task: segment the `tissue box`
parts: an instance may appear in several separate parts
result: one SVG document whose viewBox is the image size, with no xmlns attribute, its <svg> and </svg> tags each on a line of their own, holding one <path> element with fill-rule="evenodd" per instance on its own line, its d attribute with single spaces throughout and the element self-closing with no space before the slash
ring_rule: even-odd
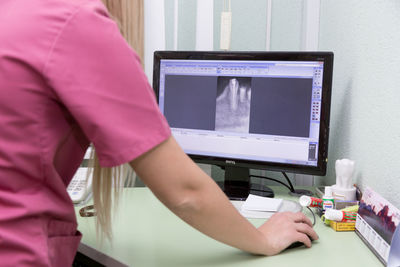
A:
<svg viewBox="0 0 400 267">
<path fill-rule="evenodd" d="M 345 231 L 353 231 L 355 230 L 355 226 L 356 222 L 341 222 L 331 221 L 330 224 L 331 228 L 338 232 Z"/>
</svg>

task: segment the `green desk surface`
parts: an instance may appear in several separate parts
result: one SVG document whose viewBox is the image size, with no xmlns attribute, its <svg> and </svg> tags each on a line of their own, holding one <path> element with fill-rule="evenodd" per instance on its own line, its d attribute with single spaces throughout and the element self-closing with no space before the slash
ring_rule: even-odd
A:
<svg viewBox="0 0 400 267">
<path fill-rule="evenodd" d="M 319 266 L 328 267 L 333 266 L 337 267 L 358 266 L 383 266 L 380 262 L 354 232 L 337 232 L 322 223 L 318 216 L 316 226 L 314 227 L 320 238 L 310 249 L 303 247 L 287 250 L 276 256 L 268 257 L 251 255 L 218 242 L 196 231 L 178 218 L 157 200 L 148 188 L 131 188 L 124 189 L 113 224 L 113 243 L 106 242 L 101 246 L 97 244 L 94 218 L 81 218 L 78 211 L 80 207 L 76 207 L 79 229 L 83 235 L 82 242 L 130 266 L 175 266 L 230 266 Z M 297 199 L 288 195 L 285 187 L 273 187 L 277 198 Z M 249 219 L 256 226 L 260 225 L 266 220 L 262 219 Z M 312 216 L 308 210 L 304 210 L 305 214 L 312 220 Z"/>
</svg>

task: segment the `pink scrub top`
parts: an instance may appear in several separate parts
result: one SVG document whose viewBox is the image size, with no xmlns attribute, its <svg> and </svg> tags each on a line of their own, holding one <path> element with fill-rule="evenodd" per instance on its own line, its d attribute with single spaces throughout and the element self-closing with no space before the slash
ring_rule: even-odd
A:
<svg viewBox="0 0 400 267">
<path fill-rule="evenodd" d="M 110 19 L 104 6 L 99 0 L 0 0 L 0 266 L 71 266 L 80 238 L 72 202 L 66 192 L 66 188 L 78 167 L 90 142 L 94 144 L 102 166 L 114 166 L 129 162 L 167 139 L 170 135 L 170 130 L 164 117 L 160 114 L 153 91 L 148 83 L 137 56 L 120 35 L 117 25 Z"/>
</svg>

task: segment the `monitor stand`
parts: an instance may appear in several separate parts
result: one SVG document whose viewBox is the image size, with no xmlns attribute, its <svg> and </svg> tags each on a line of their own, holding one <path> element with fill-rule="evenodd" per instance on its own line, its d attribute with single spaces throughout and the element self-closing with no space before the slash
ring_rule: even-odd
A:
<svg viewBox="0 0 400 267">
<path fill-rule="evenodd" d="M 259 184 L 255 184 L 250 182 L 250 172 L 249 168 L 228 166 L 225 166 L 225 178 L 224 182 L 218 182 L 218 183 L 222 190 L 223 190 L 230 200 L 246 200 L 249 194 L 259 195 L 265 197 L 274 197 L 274 193 L 269 187 Z"/>
</svg>

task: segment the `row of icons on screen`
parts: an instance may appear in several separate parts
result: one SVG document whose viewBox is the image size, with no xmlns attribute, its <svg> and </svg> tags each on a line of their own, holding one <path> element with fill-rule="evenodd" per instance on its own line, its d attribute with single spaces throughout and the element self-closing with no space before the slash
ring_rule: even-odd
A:
<svg viewBox="0 0 400 267">
<path fill-rule="evenodd" d="M 238 67 L 228 67 L 230 68 L 224 67 L 166 67 L 165 70 L 166 73 L 191 73 L 195 74 L 196 73 L 227 74 L 234 74 L 257 75 L 263 75 L 268 74 L 269 70 L 269 68 L 260 68 Z"/>
</svg>

